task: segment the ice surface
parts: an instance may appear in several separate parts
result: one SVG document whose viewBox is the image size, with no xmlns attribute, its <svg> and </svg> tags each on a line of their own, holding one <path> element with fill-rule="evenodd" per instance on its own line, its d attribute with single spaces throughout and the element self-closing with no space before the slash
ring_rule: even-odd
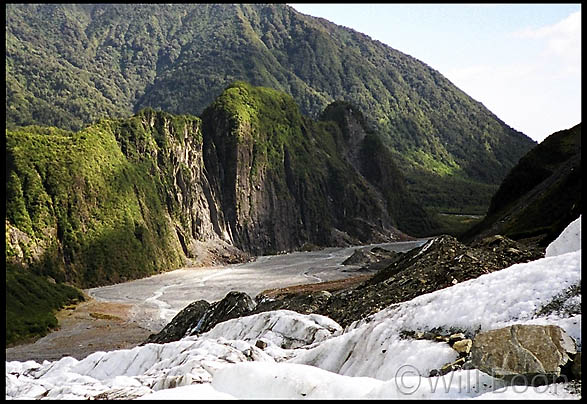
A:
<svg viewBox="0 0 587 404">
<path fill-rule="evenodd" d="M 254 342 L 258 339 L 269 341 L 282 348 L 297 348 L 326 340 L 331 337 L 333 333 L 343 331 L 340 325 L 327 317 L 314 314 L 304 315 L 288 310 L 276 310 L 230 320 L 219 324 L 208 332 L 203 334 L 203 338 L 215 338 L 222 337 L 228 339 L 235 339 Z"/>
<path fill-rule="evenodd" d="M 569 224 L 563 231 L 546 249 L 546 257 L 555 256 L 569 252 L 576 251 L 581 249 L 581 216 Z"/>
<path fill-rule="evenodd" d="M 402 331 L 458 328 L 470 332 L 493 329 L 513 324 L 556 324 L 565 329 L 581 345 L 581 315 L 563 310 L 538 315 L 543 307 L 581 281 L 580 218 L 568 227 L 548 248 L 546 257 L 529 263 L 515 265 L 387 308 L 366 319 L 354 323 L 345 330 L 328 318 L 316 315 L 303 315 L 286 310 L 273 311 L 235 319 L 220 324 L 205 334 L 165 344 L 149 344 L 131 349 L 95 353 L 80 361 L 69 357 L 53 362 L 6 362 L 6 399 L 140 398 L 150 399 L 303 398 L 429 398 L 519 399 L 580 398 L 569 393 L 561 383 L 538 387 L 503 386 L 501 382 L 477 370 L 455 371 L 441 377 L 427 377 L 430 371 L 458 358 L 456 352 L 445 343 L 401 338 Z M 563 305 L 578 306 L 580 295 L 571 297 Z M 259 339 L 266 343 L 264 350 L 254 345 Z"/>
</svg>

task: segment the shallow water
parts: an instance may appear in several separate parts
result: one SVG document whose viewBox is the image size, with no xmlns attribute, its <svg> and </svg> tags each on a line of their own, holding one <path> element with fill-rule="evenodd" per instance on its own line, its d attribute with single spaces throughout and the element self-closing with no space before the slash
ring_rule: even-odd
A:
<svg viewBox="0 0 587 404">
<path fill-rule="evenodd" d="M 344 279 L 358 274 L 352 270 L 358 267 L 343 266 L 342 262 L 350 256 L 357 249 L 377 246 L 398 252 L 407 251 L 423 244 L 426 240 L 410 241 L 341 248 L 330 248 L 309 252 L 295 252 L 286 254 L 269 256 L 260 256 L 254 262 L 209 268 L 184 268 L 138 280 L 107 286 L 90 289 L 85 291 L 96 300 L 127 304 L 132 304 L 132 318 L 142 326 L 154 332 L 158 332 L 182 309 L 194 301 L 202 299 L 211 302 L 220 300 L 231 291 L 245 292 L 254 298 L 257 294 L 267 289 L 279 288 L 299 284 L 303 284 Z"/>
<path fill-rule="evenodd" d="M 343 266 L 342 262 L 358 249 L 378 246 L 401 253 L 422 245 L 426 240 L 400 242 L 343 248 L 331 248 L 310 252 L 297 252 L 280 255 L 258 257 L 254 262 L 209 268 L 184 268 L 133 281 L 85 290 L 93 299 L 79 305 L 73 310 L 63 310 L 57 314 L 61 328 L 32 343 L 6 348 L 6 360 L 27 361 L 57 360 L 65 356 L 81 359 L 94 352 L 131 348 L 145 341 L 149 334 L 158 332 L 182 309 L 194 301 L 202 299 L 211 302 L 220 300 L 229 292 L 234 290 L 248 293 L 253 298 L 260 292 L 269 289 L 343 279 L 358 275 L 356 266 Z"/>
</svg>

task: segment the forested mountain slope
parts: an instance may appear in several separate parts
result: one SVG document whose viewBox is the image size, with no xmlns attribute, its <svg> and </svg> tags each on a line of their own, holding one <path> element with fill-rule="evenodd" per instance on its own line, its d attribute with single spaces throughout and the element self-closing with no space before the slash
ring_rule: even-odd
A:
<svg viewBox="0 0 587 404">
<path fill-rule="evenodd" d="M 478 239 L 495 234 L 502 234 L 514 239 L 533 238 L 543 246 L 547 245 L 570 223 L 583 213 L 581 190 L 581 123 L 569 129 L 560 131 L 551 135 L 521 158 L 519 162 L 509 173 L 492 199 L 489 210 L 484 220 L 462 236 L 466 240 Z"/>
<path fill-rule="evenodd" d="M 315 118 L 333 101 L 346 100 L 360 109 L 407 178 L 407 187 L 428 210 L 473 213 L 484 213 L 497 186 L 517 160 L 534 145 L 533 141 L 512 129 L 426 64 L 355 31 L 300 13 L 285 5 L 173 4 L 126 5 L 122 4 L 56 4 L 26 5 L 8 4 L 6 8 L 6 126 L 40 124 L 76 130 L 103 117 L 123 118 L 147 106 L 177 114 L 199 115 L 233 81 L 240 80 L 290 93 L 303 113 Z"/>
</svg>

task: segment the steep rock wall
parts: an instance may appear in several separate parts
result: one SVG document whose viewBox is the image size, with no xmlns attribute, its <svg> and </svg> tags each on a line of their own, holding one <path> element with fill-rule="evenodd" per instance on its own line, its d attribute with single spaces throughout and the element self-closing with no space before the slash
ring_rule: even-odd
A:
<svg viewBox="0 0 587 404">
<path fill-rule="evenodd" d="M 302 117 L 291 97 L 271 89 L 250 86 L 244 83 L 236 83 L 225 91 L 202 115 L 206 166 L 215 188 L 222 197 L 224 217 L 232 239 L 238 247 L 257 254 L 292 249 L 306 243 L 322 245 L 374 242 L 392 239 L 403 235 L 391 223 L 386 207 L 371 185 L 338 152 L 335 139 L 340 129 L 331 122 L 315 122 Z"/>
</svg>

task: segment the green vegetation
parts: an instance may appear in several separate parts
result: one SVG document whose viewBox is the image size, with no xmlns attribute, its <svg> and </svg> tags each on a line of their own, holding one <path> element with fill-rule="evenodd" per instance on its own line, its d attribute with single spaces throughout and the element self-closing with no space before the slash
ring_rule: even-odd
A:
<svg viewBox="0 0 587 404">
<path fill-rule="evenodd" d="M 261 169 L 263 164 L 268 164 L 271 168 L 283 163 L 283 154 L 284 146 L 300 145 L 304 140 L 301 132 L 301 128 L 303 119 L 295 102 L 292 97 L 282 92 L 269 88 L 253 86 L 240 80 L 229 86 L 214 102 L 209 109 L 226 115 L 234 130 L 237 130 L 238 142 L 247 142 L 249 136 L 254 144 L 254 148 L 252 172 L 256 173 Z M 204 120 L 207 116 L 206 111 L 203 115 Z M 241 130 L 243 128 L 250 129 L 245 131 Z"/>
<path fill-rule="evenodd" d="M 177 239 L 174 223 L 181 227 L 183 217 L 177 201 L 169 198 L 175 185 L 172 156 L 176 146 L 189 142 L 202 146 L 198 117 L 173 115 L 145 110 L 130 118 L 119 120 L 104 120 L 76 133 L 50 127 L 28 126 L 6 131 L 6 165 L 7 171 L 6 194 L 6 262 L 26 269 L 7 271 L 7 294 L 16 296 L 14 301 L 7 299 L 7 311 L 20 318 L 11 332 L 14 339 L 40 332 L 55 323 L 50 312 L 66 301 L 64 282 L 86 288 L 138 278 L 181 266 L 186 256 Z M 26 298 L 16 289 L 29 282 L 39 302 L 46 298 L 50 303 L 43 312 L 36 303 L 26 310 L 21 307 Z M 56 280 L 55 295 L 47 291 L 53 287 L 44 281 L 47 276 Z"/>
<path fill-rule="evenodd" d="M 570 222 L 578 217 L 583 211 L 581 199 L 581 123 L 572 128 L 554 133 L 522 157 L 519 162 L 509 173 L 491 200 L 490 207 L 484 220 L 463 235 L 463 239 L 468 240 L 478 236 L 499 233 L 514 239 L 535 238 L 544 246 L 551 242 Z"/>
<path fill-rule="evenodd" d="M 459 237 L 481 221 L 484 217 L 480 215 L 462 215 L 456 214 L 437 213 L 434 217 L 438 226 L 436 230 L 437 234 L 448 234 L 455 237 Z"/>
<path fill-rule="evenodd" d="M 440 200 L 430 197 L 421 199 L 426 209 L 457 211 L 463 213 L 486 211 L 489 201 L 488 186 L 494 190 L 519 158 L 535 144 L 530 139 L 508 127 L 485 108 L 458 89 L 440 74 L 423 63 L 355 31 L 298 13 L 287 5 L 172 4 L 127 5 L 123 4 L 78 5 L 70 4 L 9 4 L 6 8 L 6 126 L 41 124 L 76 130 L 103 117 L 123 117 L 148 106 L 179 114 L 200 114 L 232 82 L 240 80 L 290 93 L 303 114 L 315 118 L 334 100 L 344 100 L 358 106 L 375 131 L 392 151 L 394 159 L 406 176 L 408 189 L 418 196 L 432 195 L 447 182 L 458 184 L 458 192 L 445 193 Z M 471 196 L 462 204 L 460 192 Z"/>
<path fill-rule="evenodd" d="M 50 276 L 60 282 L 66 281 L 85 287 L 95 286 L 105 282 L 116 282 L 158 272 L 163 268 L 180 265 L 182 260 L 171 240 L 164 213 L 165 206 L 160 199 L 156 180 L 148 174 L 147 168 L 153 161 L 132 161 L 123 154 L 115 136 L 116 122 L 103 122 L 75 134 L 50 128 L 27 127 L 7 132 L 7 171 L 9 180 L 6 198 L 8 222 L 27 234 L 31 241 L 26 249 L 36 246 L 45 250 L 35 269 L 39 275 Z M 122 125 L 120 131 L 128 124 L 135 124 L 141 117 L 135 117 Z M 25 255 L 21 258 L 26 262 L 32 262 L 33 257 Z"/>
<path fill-rule="evenodd" d="M 84 300 L 83 292 L 75 288 L 61 283 L 53 284 L 43 277 L 34 274 L 12 263 L 7 263 L 6 272 L 6 340 L 7 345 L 32 338 L 45 335 L 58 325 L 54 312 L 68 304 L 79 302 Z"/>
</svg>

